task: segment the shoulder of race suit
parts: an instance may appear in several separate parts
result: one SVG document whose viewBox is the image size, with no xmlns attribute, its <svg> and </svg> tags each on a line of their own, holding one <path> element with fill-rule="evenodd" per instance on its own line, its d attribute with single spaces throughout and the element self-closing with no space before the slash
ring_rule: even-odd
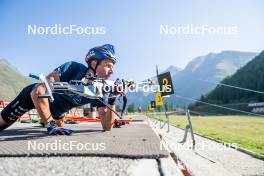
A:
<svg viewBox="0 0 264 176">
<path fill-rule="evenodd" d="M 87 71 L 88 67 L 83 64 L 73 61 L 69 61 L 71 62 L 67 62 L 56 68 L 55 71 L 58 71 L 60 74 L 60 80 L 63 82 L 68 82 L 72 80 L 81 80 L 85 75 Z"/>
</svg>

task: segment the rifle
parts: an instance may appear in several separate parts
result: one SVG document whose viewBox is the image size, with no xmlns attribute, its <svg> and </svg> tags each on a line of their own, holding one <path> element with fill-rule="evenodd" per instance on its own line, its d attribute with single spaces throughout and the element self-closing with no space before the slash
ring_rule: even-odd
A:
<svg viewBox="0 0 264 176">
<path fill-rule="evenodd" d="M 125 119 L 123 118 L 127 103 L 126 90 L 132 86 L 135 86 L 135 82 L 130 80 L 118 79 L 115 81 L 103 80 L 99 78 L 97 78 L 93 76 L 89 77 L 89 80 L 93 83 L 84 83 L 83 81 L 77 80 L 72 80 L 69 82 L 52 82 L 47 80 L 45 76 L 41 74 L 38 76 L 31 74 L 29 76 L 35 79 L 37 79 L 41 81 L 44 85 L 46 89 L 46 90 L 45 94 L 39 96 L 39 98 L 48 98 L 50 102 L 54 101 L 53 93 L 68 94 L 73 94 L 81 96 L 87 98 L 91 99 L 95 99 L 99 101 L 104 104 L 107 108 L 116 114 L 120 121 L 125 122 Z M 115 97 L 123 97 L 123 105 L 122 109 L 121 114 L 120 114 L 109 106 L 109 105 L 102 100 L 106 94 L 109 94 L 108 98 Z M 147 80 L 147 81 L 139 83 L 137 84 L 152 84 L 152 80 Z M 109 91 L 105 91 L 105 86 L 111 87 Z M 120 88 L 121 86 L 121 92 L 118 92 L 118 88 Z"/>
</svg>

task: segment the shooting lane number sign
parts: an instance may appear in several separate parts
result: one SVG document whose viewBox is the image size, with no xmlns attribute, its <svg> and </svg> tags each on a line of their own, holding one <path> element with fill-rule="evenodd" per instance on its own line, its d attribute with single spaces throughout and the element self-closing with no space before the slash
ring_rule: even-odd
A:
<svg viewBox="0 0 264 176">
<path fill-rule="evenodd" d="M 156 108 L 156 102 L 155 101 L 151 101 L 151 108 Z"/>
<path fill-rule="evenodd" d="M 163 106 L 163 100 L 161 94 L 162 93 L 156 93 L 156 106 Z"/>
<path fill-rule="evenodd" d="M 149 112 L 153 111 L 153 107 L 152 109 L 151 104 L 148 105 L 148 110 Z"/>
<path fill-rule="evenodd" d="M 170 72 L 168 72 L 158 75 L 158 80 L 160 88 L 161 96 L 164 97 L 162 96 L 167 96 L 175 93 L 174 92 L 174 91 L 171 77 Z M 157 98 L 157 95 L 156 96 Z"/>
</svg>

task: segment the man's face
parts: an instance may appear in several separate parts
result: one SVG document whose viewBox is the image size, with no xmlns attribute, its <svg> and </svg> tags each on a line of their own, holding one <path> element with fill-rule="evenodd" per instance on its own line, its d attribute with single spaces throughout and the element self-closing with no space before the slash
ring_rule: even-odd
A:
<svg viewBox="0 0 264 176">
<path fill-rule="evenodd" d="M 96 75 L 100 78 L 101 78 L 105 80 L 110 79 L 108 78 L 112 75 L 110 74 L 113 74 L 113 64 L 111 60 L 106 59 L 106 60 L 101 61 L 96 70 Z"/>
</svg>

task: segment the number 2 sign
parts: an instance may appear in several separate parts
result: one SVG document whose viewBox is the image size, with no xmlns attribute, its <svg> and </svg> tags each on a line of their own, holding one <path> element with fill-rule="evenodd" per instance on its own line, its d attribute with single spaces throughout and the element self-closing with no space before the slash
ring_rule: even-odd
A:
<svg viewBox="0 0 264 176">
<path fill-rule="evenodd" d="M 174 91 L 171 77 L 170 72 L 168 72 L 158 75 L 158 80 L 160 88 L 161 96 L 165 96 L 169 95 L 174 94 Z"/>
</svg>

